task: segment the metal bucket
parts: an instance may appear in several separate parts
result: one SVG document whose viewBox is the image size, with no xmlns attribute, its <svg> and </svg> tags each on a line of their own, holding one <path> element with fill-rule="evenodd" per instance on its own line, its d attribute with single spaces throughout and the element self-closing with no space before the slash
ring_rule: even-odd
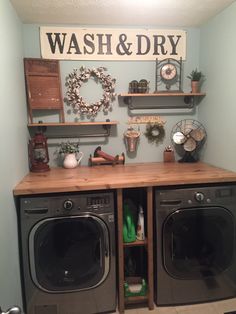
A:
<svg viewBox="0 0 236 314">
<path fill-rule="evenodd" d="M 127 151 L 130 152 L 135 152 L 137 149 L 137 145 L 139 140 L 140 134 L 140 132 L 135 130 L 131 128 L 129 128 L 124 134 L 124 138 Z"/>
</svg>

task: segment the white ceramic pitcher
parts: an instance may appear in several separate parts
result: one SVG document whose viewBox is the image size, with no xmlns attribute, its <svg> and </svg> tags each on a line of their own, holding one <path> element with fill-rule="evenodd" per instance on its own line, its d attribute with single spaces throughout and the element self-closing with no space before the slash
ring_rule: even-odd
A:
<svg viewBox="0 0 236 314">
<path fill-rule="evenodd" d="M 81 152 L 77 153 L 72 153 L 66 154 L 64 160 L 63 164 L 64 168 L 70 169 L 75 168 L 78 166 L 83 157 L 83 153 Z"/>
</svg>

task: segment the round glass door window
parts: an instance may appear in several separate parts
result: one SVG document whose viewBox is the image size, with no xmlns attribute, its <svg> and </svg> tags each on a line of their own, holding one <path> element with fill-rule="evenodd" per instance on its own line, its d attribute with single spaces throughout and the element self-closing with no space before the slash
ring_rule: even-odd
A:
<svg viewBox="0 0 236 314">
<path fill-rule="evenodd" d="M 109 237 L 107 228 L 104 222 L 100 219 L 94 216 L 89 216 L 85 216 L 49 218 L 42 221 L 35 225 L 30 234 L 29 241 L 31 275 L 35 284 L 43 290 L 55 292 L 70 291 L 88 289 L 96 286 L 102 282 L 106 277 L 109 271 Z"/>
<path fill-rule="evenodd" d="M 220 273 L 228 269 L 231 265 L 234 257 L 235 239 L 235 228 L 234 217 L 227 209 L 220 207 L 207 207 L 203 208 L 198 208 L 180 209 L 169 215 L 166 219 L 163 226 L 163 263 L 166 270 L 171 276 L 180 279 L 199 279 L 203 277 L 215 276 Z"/>
</svg>

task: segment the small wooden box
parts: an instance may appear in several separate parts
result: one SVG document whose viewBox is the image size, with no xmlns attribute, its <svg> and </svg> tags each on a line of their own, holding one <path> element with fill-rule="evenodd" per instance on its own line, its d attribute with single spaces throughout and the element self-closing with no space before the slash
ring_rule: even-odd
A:
<svg viewBox="0 0 236 314">
<path fill-rule="evenodd" d="M 61 88 L 61 84 L 59 62 L 56 60 L 49 60 L 34 58 L 24 58 L 24 64 L 26 83 L 28 106 L 28 110 L 30 121 L 33 124 L 33 110 L 59 110 L 60 122 L 65 122 L 64 116 L 63 103 Z"/>
<path fill-rule="evenodd" d="M 163 156 L 164 154 L 164 162 L 174 162 L 175 160 L 174 152 L 172 151 L 164 151 Z"/>
</svg>

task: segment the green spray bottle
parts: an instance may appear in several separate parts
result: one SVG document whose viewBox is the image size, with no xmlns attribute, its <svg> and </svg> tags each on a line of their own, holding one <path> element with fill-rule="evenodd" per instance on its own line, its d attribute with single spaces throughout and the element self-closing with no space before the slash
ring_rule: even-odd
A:
<svg viewBox="0 0 236 314">
<path fill-rule="evenodd" d="M 127 243 L 128 242 L 132 242 L 136 241 L 136 234 L 135 229 L 134 216 L 128 205 L 129 204 L 124 204 L 123 217 L 123 241 Z"/>
</svg>

